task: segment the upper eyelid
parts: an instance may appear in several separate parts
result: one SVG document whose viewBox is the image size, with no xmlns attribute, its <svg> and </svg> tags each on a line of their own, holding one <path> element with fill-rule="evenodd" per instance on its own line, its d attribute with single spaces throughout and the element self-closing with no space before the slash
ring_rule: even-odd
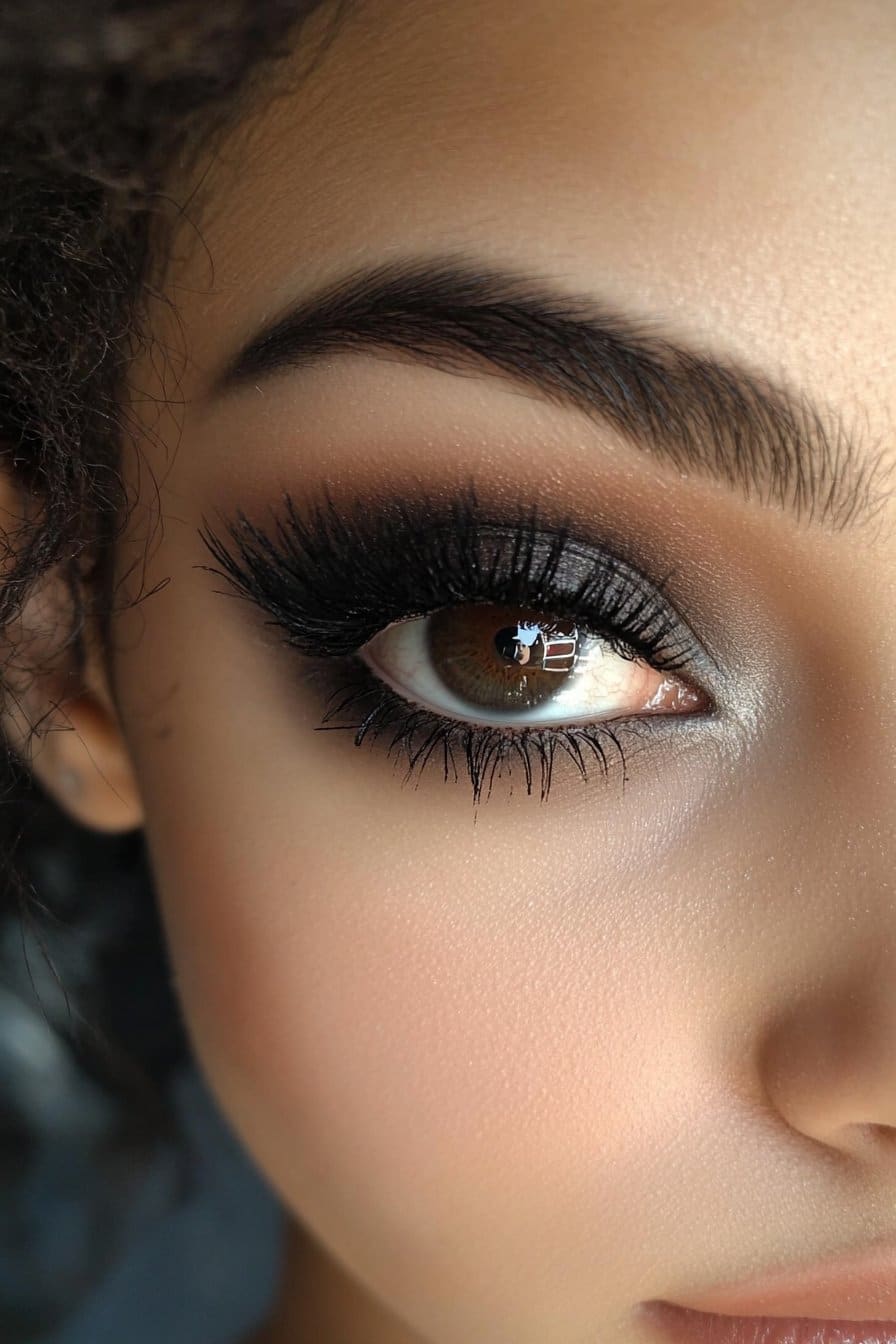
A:
<svg viewBox="0 0 896 1344">
<path fill-rule="evenodd" d="M 513 542 L 513 555 L 521 564 L 527 581 L 526 602 L 538 601 L 530 585 L 535 581 L 533 550 L 555 541 L 561 562 L 579 556 L 583 569 L 599 564 L 602 583 L 614 576 L 631 593 L 647 594 L 657 615 L 663 610 L 682 645 L 682 662 L 707 659 L 718 672 L 718 662 L 666 596 L 663 580 L 652 580 L 637 566 L 604 545 L 587 542 L 563 523 L 553 523 L 525 504 L 505 512 L 504 519 L 481 505 L 471 482 L 451 500 L 393 499 L 376 505 L 365 499 L 338 505 L 325 490 L 320 503 L 300 511 L 287 491 L 270 530 L 239 513 L 223 523 L 234 551 L 206 524 L 199 534 L 222 568 L 214 570 L 245 596 L 250 597 L 288 631 L 290 624 L 308 632 L 309 641 L 289 640 L 300 645 L 325 636 L 335 641 L 334 622 L 326 617 L 336 607 L 344 640 L 340 652 L 348 654 L 392 620 L 437 609 L 453 600 L 502 600 L 500 592 L 476 590 L 476 584 L 492 584 L 483 574 L 480 556 L 452 555 L 459 570 L 452 577 L 454 589 L 437 577 L 433 585 L 434 537 L 473 535 L 475 539 L 499 538 L 506 554 L 509 537 Z M 367 626 L 352 628 L 344 610 L 348 604 L 362 609 L 367 603 Z M 390 609 L 376 588 L 385 584 L 404 589 Z M 386 559 L 398 528 L 402 529 L 403 552 L 393 560 Z M 539 563 L 550 569 L 551 556 Z M 336 592 L 323 595 L 328 583 Z M 469 568 L 464 589 L 464 565 Z M 429 581 L 431 592 L 420 591 Z"/>
</svg>

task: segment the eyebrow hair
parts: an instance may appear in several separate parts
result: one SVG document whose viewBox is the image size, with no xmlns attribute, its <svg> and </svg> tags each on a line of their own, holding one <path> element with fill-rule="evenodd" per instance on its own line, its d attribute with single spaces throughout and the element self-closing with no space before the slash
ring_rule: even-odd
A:
<svg viewBox="0 0 896 1344">
<path fill-rule="evenodd" d="M 542 399 L 581 411 L 619 432 L 629 443 L 685 473 L 693 472 L 719 481 L 752 499 L 790 509 L 796 516 L 841 529 L 878 511 L 882 454 L 864 455 L 839 414 L 797 391 L 738 364 L 672 342 L 652 323 L 619 314 L 586 298 L 570 296 L 529 275 L 442 258 L 417 258 L 356 270 L 300 302 L 251 339 L 228 364 L 211 389 L 217 395 L 337 352 L 387 352 L 457 374 L 486 371 L 534 390 Z"/>
</svg>

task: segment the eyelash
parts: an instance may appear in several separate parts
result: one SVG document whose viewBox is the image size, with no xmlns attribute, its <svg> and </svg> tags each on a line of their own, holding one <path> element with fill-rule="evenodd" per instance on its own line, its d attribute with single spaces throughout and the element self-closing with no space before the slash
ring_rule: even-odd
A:
<svg viewBox="0 0 896 1344">
<path fill-rule="evenodd" d="M 477 803 L 489 797 L 495 780 L 513 767 L 522 769 L 526 792 L 548 797 L 558 757 L 568 757 L 584 779 L 595 765 L 603 775 L 618 761 L 625 783 L 627 759 L 620 736 L 656 731 L 638 720 L 614 720 L 564 727 L 500 728 L 450 719 L 409 702 L 378 678 L 357 655 L 367 641 L 392 622 L 426 615 L 448 605 L 478 601 L 538 608 L 556 617 L 573 617 L 607 640 L 621 657 L 642 658 L 660 671 L 679 672 L 699 661 L 699 645 L 664 593 L 668 579 L 653 583 L 616 555 L 575 539 L 568 522 L 552 525 L 534 508 L 519 508 L 501 519 L 483 509 L 471 484 L 454 499 L 360 500 L 343 508 L 325 492 L 322 502 L 301 514 L 288 493 L 269 533 L 240 511 L 224 524 L 226 543 L 204 522 L 199 535 L 218 566 L 198 566 L 226 580 L 230 588 L 266 612 L 287 643 L 320 667 L 336 665 L 341 674 L 325 673 L 330 696 L 320 729 L 353 731 L 356 745 L 384 741 L 389 758 L 405 757 L 409 779 L 433 762 L 441 763 L 444 780 L 459 779 L 458 760 L 463 762 Z M 355 710 L 361 721 L 334 723 Z"/>
</svg>

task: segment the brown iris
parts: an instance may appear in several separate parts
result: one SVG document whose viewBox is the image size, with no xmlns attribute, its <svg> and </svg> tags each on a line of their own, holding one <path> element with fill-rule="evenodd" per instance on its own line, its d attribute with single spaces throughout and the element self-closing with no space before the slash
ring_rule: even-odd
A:
<svg viewBox="0 0 896 1344">
<path fill-rule="evenodd" d="M 463 604 L 436 612 L 427 621 L 428 652 L 442 682 L 464 702 L 483 709 L 509 712 L 535 708 L 551 700 L 573 675 L 582 640 L 573 620 L 559 621 L 548 614 L 524 607 L 489 604 Z"/>
</svg>

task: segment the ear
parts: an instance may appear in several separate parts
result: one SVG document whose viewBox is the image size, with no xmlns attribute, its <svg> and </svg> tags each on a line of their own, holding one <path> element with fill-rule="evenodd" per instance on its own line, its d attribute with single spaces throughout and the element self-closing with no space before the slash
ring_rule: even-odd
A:
<svg viewBox="0 0 896 1344">
<path fill-rule="evenodd" d="M 118 716 L 102 672 L 98 676 L 95 667 L 88 668 L 76 692 L 56 701 L 45 684 L 42 698 L 47 705 L 42 722 L 32 723 L 27 739 L 26 764 L 46 792 L 75 820 L 85 826 L 104 832 L 127 831 L 143 824 L 143 811 L 139 790 Z M 34 689 L 28 699 L 34 700 Z"/>
<path fill-rule="evenodd" d="M 2 681 L 0 724 L 10 747 L 45 790 L 78 823 L 103 832 L 121 832 L 143 824 L 142 801 L 111 689 L 98 638 L 86 628 L 75 642 L 70 638 L 74 605 L 71 586 L 59 569 L 38 578 L 19 613 L 0 639 L 0 677 Z M 0 481 L 0 532 L 10 520 L 8 486 Z"/>
</svg>

